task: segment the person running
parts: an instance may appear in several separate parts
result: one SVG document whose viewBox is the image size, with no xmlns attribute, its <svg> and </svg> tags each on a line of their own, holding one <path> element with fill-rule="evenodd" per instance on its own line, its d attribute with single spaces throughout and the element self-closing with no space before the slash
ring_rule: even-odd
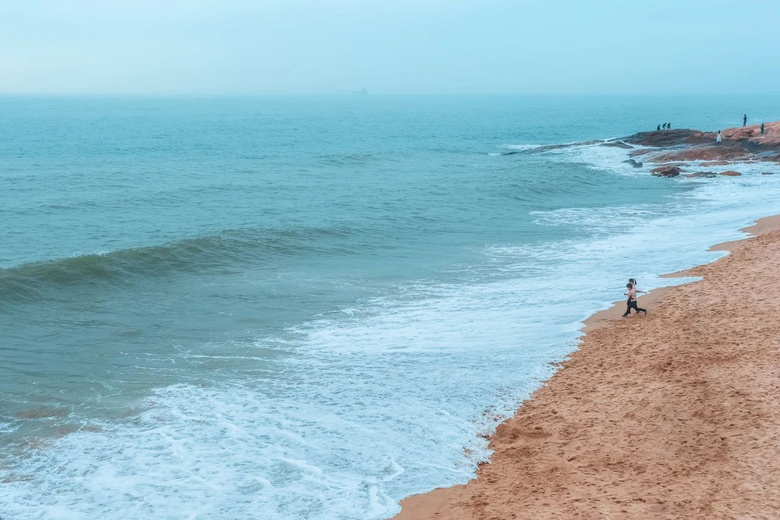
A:
<svg viewBox="0 0 780 520">
<path fill-rule="evenodd" d="M 628 296 L 627 303 L 627 307 L 626 312 L 621 316 L 625 317 L 629 315 L 632 308 L 634 309 L 636 313 L 642 312 L 646 314 L 648 310 L 641 308 L 639 308 L 636 300 L 637 296 L 637 292 L 642 293 L 647 293 L 644 291 L 636 291 L 634 284 L 629 282 L 626 286 L 629 292 L 623 293 Z"/>
<path fill-rule="evenodd" d="M 716 140 L 717 143 L 720 144 L 722 142 L 721 131 L 722 130 L 718 130 Z"/>
<path fill-rule="evenodd" d="M 638 285 L 636 279 L 632 278 L 629 278 L 628 281 L 633 287 L 636 292 L 638 293 L 642 292 L 641 293 L 647 294 L 647 293 L 638 289 Z"/>
<path fill-rule="evenodd" d="M 743 120 L 743 127 L 746 127 L 747 117 L 746 113 L 745 115 L 744 113 Z"/>
</svg>

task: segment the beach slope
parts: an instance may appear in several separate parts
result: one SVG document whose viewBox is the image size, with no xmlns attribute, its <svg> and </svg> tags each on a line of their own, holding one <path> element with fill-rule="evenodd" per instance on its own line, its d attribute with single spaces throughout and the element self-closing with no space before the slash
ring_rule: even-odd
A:
<svg viewBox="0 0 780 520">
<path fill-rule="evenodd" d="M 780 218 L 762 220 L 751 231 L 758 236 L 726 245 L 733 253 L 715 262 L 694 268 L 685 274 L 704 277 L 702 281 L 664 290 L 650 305 L 650 314 L 611 319 L 624 309 L 610 310 L 588 329 L 581 345 L 560 370 L 519 409 L 516 415 L 499 426 L 491 443 L 492 461 L 479 467 L 477 478 L 466 484 L 404 499 L 398 520 L 480 520 L 576 518 L 780 518 L 780 363 Z"/>
</svg>

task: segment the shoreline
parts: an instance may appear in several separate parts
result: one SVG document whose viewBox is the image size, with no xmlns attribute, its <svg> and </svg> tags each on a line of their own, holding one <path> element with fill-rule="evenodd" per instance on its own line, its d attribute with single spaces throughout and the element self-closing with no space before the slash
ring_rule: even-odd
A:
<svg viewBox="0 0 780 520">
<path fill-rule="evenodd" d="M 756 237 L 772 231 L 780 229 L 780 214 L 761 218 L 749 226 L 739 229 L 739 231 L 747 234 L 748 236 L 736 240 L 719 243 L 709 247 L 707 251 L 726 251 L 730 253 L 734 247 L 748 239 Z M 584 326 L 582 330 L 581 339 L 589 332 L 603 327 L 615 320 L 620 318 L 625 309 L 625 300 L 613 302 L 613 307 L 594 313 L 583 321 Z M 640 297 L 642 305 L 653 306 L 661 303 L 669 292 L 680 285 L 667 287 L 659 287 Z M 722 259 L 717 259 L 706 264 L 702 264 L 694 267 L 660 275 L 661 278 L 674 278 L 692 276 L 691 271 L 704 266 L 712 264 Z M 680 284 L 686 285 L 695 281 Z"/>
<path fill-rule="evenodd" d="M 395 520 L 462 520 L 518 518 L 615 517 L 719 517 L 780 515 L 780 473 L 771 463 L 780 445 L 780 404 L 763 414 L 748 414 L 748 418 L 765 417 L 760 433 L 743 415 L 745 405 L 766 405 L 767 392 L 780 388 L 767 377 L 760 378 L 760 389 L 751 387 L 752 378 L 739 378 L 736 374 L 776 370 L 773 363 L 757 368 L 756 353 L 777 359 L 780 331 L 760 321 L 753 330 L 745 325 L 762 317 L 755 312 L 773 301 L 762 292 L 776 293 L 780 286 L 768 288 L 762 277 L 780 278 L 780 254 L 766 255 L 780 249 L 780 215 L 762 218 L 742 230 L 750 236 L 712 246 L 710 250 L 730 252 L 712 262 L 663 276 L 668 277 L 697 276 L 701 280 L 657 289 L 641 297 L 640 305 L 649 307 L 650 314 L 623 319 L 624 300 L 585 319 L 579 347 L 566 358 L 559 370 L 527 399 L 510 418 L 500 424 L 490 441 L 491 460 L 477 468 L 476 477 L 467 483 L 404 498 Z M 745 446 L 727 441 L 740 437 L 769 439 L 758 452 L 743 453 Z M 751 473 L 744 460 L 767 461 L 760 475 Z M 708 312 L 689 312 L 701 302 L 708 302 Z M 719 391 L 700 393 L 717 386 Z M 718 377 L 703 377 L 711 372 Z"/>
</svg>

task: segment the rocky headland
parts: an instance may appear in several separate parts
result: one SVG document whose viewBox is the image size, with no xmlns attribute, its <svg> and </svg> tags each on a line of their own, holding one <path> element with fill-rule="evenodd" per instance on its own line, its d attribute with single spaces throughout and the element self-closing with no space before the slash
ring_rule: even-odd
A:
<svg viewBox="0 0 780 520">
<path fill-rule="evenodd" d="M 689 129 L 663 130 L 644 132 L 621 138 L 544 146 L 528 151 L 535 153 L 570 147 L 591 145 L 618 148 L 629 150 L 629 159 L 622 161 L 635 168 L 648 168 L 652 175 L 662 177 L 675 177 L 680 175 L 694 177 L 737 176 L 742 174 L 736 169 L 718 171 L 702 170 L 706 168 L 730 166 L 737 164 L 766 162 L 776 165 L 780 164 L 780 122 L 765 123 L 763 135 L 759 125 L 725 129 L 721 131 L 722 142 L 717 143 L 717 131 L 708 132 Z M 505 153 L 509 155 L 523 152 L 514 151 Z"/>
<path fill-rule="evenodd" d="M 721 131 L 722 142 L 717 143 L 717 131 L 709 132 L 687 129 L 641 132 L 625 138 L 607 141 L 603 146 L 612 146 L 616 143 L 633 147 L 629 154 L 631 158 L 627 162 L 636 167 L 643 167 L 646 162 L 655 166 L 650 170 L 653 175 L 667 177 L 674 177 L 684 173 L 687 167 L 695 166 L 700 167 L 726 166 L 737 163 L 769 162 L 780 163 L 780 122 L 764 124 L 764 133 L 761 134 L 760 125 L 726 129 Z M 697 171 L 686 175 L 692 177 L 737 176 L 742 174 L 735 170 L 726 170 L 718 173 L 711 171 Z"/>
<path fill-rule="evenodd" d="M 780 162 L 780 122 L 765 124 L 764 134 L 760 134 L 760 125 L 726 129 L 721 132 L 722 142 L 717 144 L 717 132 L 705 132 L 687 129 L 643 132 L 618 140 L 625 144 L 644 147 L 630 152 L 631 157 L 641 157 L 644 162 L 657 163 L 666 163 L 680 161 L 703 161 L 720 163 L 766 161 Z"/>
</svg>

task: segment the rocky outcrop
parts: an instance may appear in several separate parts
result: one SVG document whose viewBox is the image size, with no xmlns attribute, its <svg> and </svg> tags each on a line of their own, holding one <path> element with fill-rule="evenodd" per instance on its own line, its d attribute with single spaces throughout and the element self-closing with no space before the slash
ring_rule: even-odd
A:
<svg viewBox="0 0 780 520">
<path fill-rule="evenodd" d="M 596 145 L 630 150 L 629 159 L 622 162 L 636 168 L 641 168 L 647 164 L 661 165 L 651 170 L 652 175 L 662 177 L 677 177 L 683 172 L 682 167 L 703 167 L 724 166 L 739 162 L 769 162 L 780 163 L 780 122 L 764 124 L 764 134 L 761 134 L 759 124 L 743 128 L 729 128 L 721 131 L 722 142 L 717 143 L 717 131 L 706 132 L 688 129 L 666 130 L 642 132 L 622 138 L 540 146 L 532 149 L 507 152 L 503 154 L 508 155 L 520 153 L 538 153 L 571 147 Z M 703 170 L 684 176 L 695 178 L 708 178 L 718 176 L 738 176 L 742 173 L 732 170 L 721 173 Z M 773 172 L 764 172 L 765 176 Z M 691 161 L 699 164 L 690 165 Z"/>
<path fill-rule="evenodd" d="M 730 128 L 721 131 L 722 143 L 717 143 L 717 132 L 705 132 L 688 129 L 642 132 L 625 138 L 621 141 L 637 146 L 648 147 L 631 152 L 632 156 L 642 156 L 645 161 L 659 164 L 686 161 L 707 161 L 707 166 L 722 165 L 732 162 L 757 161 L 765 161 L 780 162 L 780 122 L 765 124 L 765 134 L 760 134 L 760 127 L 756 125 L 743 128 Z"/>
<path fill-rule="evenodd" d="M 728 161 L 723 160 L 719 160 L 717 161 L 713 161 L 705 162 L 701 163 L 701 166 L 707 166 L 705 167 L 716 166 L 722 166 L 730 164 L 730 162 Z"/>
<path fill-rule="evenodd" d="M 629 164 L 635 168 L 639 168 L 643 167 L 643 163 L 639 162 L 632 158 L 621 162 Z"/>
<path fill-rule="evenodd" d="M 697 145 L 681 150 L 663 151 L 654 153 L 645 159 L 649 162 L 656 163 L 662 163 L 687 161 L 704 161 L 725 162 L 726 159 L 730 162 L 738 162 L 751 160 L 753 156 L 737 145 L 716 146 L 706 145 Z"/>
<path fill-rule="evenodd" d="M 652 176 L 667 177 L 674 177 L 679 176 L 681 172 L 680 168 L 673 166 L 668 167 L 661 167 L 651 170 Z"/>
<path fill-rule="evenodd" d="M 666 148 L 708 143 L 712 140 L 707 135 L 707 133 L 695 130 L 683 129 L 677 130 L 668 130 L 645 132 L 641 132 L 622 139 L 625 142 L 634 145 L 662 148 Z"/>
<path fill-rule="evenodd" d="M 701 172 L 696 172 L 692 174 L 688 174 L 684 175 L 684 177 L 693 178 L 713 178 L 718 176 L 718 174 L 714 172 L 710 171 L 699 171 Z"/>
</svg>

